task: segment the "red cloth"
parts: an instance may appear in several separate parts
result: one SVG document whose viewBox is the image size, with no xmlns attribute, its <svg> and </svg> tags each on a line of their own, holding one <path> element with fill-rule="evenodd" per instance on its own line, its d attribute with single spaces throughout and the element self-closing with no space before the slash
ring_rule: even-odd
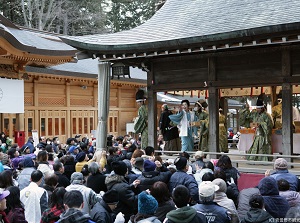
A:
<svg viewBox="0 0 300 223">
<path fill-rule="evenodd" d="M 261 179 L 264 178 L 264 174 L 260 174 L 244 173 L 240 173 L 240 178 L 238 180 L 238 188 L 240 192 L 243 189 L 254 187 L 256 187 Z"/>
</svg>

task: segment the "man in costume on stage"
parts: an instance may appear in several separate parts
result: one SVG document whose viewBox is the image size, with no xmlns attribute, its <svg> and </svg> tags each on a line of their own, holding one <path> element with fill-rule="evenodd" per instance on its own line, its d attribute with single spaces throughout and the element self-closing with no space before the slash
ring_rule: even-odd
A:
<svg viewBox="0 0 300 223">
<path fill-rule="evenodd" d="M 196 137 L 197 135 L 197 127 L 192 124 L 197 121 L 198 121 L 198 117 L 196 116 L 194 112 L 189 110 L 190 102 L 187 100 L 182 100 L 181 103 L 178 114 L 171 115 L 169 116 L 170 120 L 177 124 L 180 132 L 179 135 L 181 138 L 181 145 L 182 143 L 181 150 L 182 152 L 187 151 L 193 151 L 194 146 L 194 142 L 193 133 Z"/>
<path fill-rule="evenodd" d="M 135 118 L 134 123 L 134 127 L 135 133 L 141 133 L 141 148 L 144 149 L 148 146 L 148 111 L 146 106 L 145 103 L 146 97 L 145 99 L 144 91 L 142 90 L 138 90 L 138 91 L 136 94 L 136 101 L 139 107 L 138 112 L 138 117 Z"/>
<path fill-rule="evenodd" d="M 265 107 L 263 101 L 259 99 L 256 104 L 256 110 L 254 110 L 250 113 L 248 109 L 248 111 L 252 121 L 252 125 L 255 130 L 255 134 L 253 143 L 248 152 L 246 153 L 253 154 L 271 154 L 272 150 L 271 149 L 271 139 L 273 123 L 271 116 L 266 112 Z M 268 161 L 268 157 L 258 156 L 248 156 L 247 158 L 248 160 L 263 161 Z"/>
<path fill-rule="evenodd" d="M 203 151 L 204 152 L 208 152 L 208 114 L 203 108 L 199 100 L 195 103 L 195 107 L 194 108 L 195 114 L 200 122 L 200 126 L 199 147 L 198 145 L 199 150 Z"/>
<path fill-rule="evenodd" d="M 163 136 L 163 138 L 165 142 L 164 150 L 167 151 L 179 151 L 181 147 L 179 135 L 177 125 L 173 126 L 169 117 L 169 116 L 173 114 L 169 109 L 167 105 L 168 104 L 163 104 L 162 107 L 162 112 L 160 117 L 159 128 Z"/>
</svg>

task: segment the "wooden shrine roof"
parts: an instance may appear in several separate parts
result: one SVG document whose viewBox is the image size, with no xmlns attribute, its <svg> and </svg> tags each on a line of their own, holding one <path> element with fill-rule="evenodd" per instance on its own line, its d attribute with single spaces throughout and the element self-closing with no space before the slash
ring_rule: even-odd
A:
<svg viewBox="0 0 300 223">
<path fill-rule="evenodd" d="M 81 36 L 69 36 L 61 37 L 64 41 L 77 49 L 91 53 L 103 60 L 108 59 L 113 60 L 140 57 L 149 57 L 172 54 L 189 53 L 241 47 L 283 43 L 289 41 L 299 41 L 299 36 L 294 37 L 280 36 L 283 33 L 300 32 L 300 0 L 294 0 L 217 0 L 168 0 L 164 5 L 152 18 L 136 28 L 126 31 L 110 34 L 101 34 Z M 278 39 L 274 40 L 274 34 L 276 34 Z"/>
<path fill-rule="evenodd" d="M 7 61 L 16 61 L 18 63 L 22 61 L 27 65 L 36 65 L 41 66 L 59 64 L 71 61 L 75 57 L 76 49 L 68 45 L 62 41 L 57 35 L 40 31 L 29 29 L 22 28 L 18 27 L 1 15 L 0 16 L 0 59 Z"/>
</svg>

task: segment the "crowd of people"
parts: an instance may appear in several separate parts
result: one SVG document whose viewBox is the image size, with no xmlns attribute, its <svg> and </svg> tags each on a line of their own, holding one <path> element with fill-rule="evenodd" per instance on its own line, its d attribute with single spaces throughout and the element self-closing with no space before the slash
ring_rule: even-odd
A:
<svg viewBox="0 0 300 223">
<path fill-rule="evenodd" d="M 20 148 L 14 144 L 0 153 L 1 166 L 0 181 L 0 222 L 11 223 L 17 222 L 42 223 L 97 222 L 101 223 L 126 222 L 179 222 L 207 222 L 212 223 L 233 222 L 278 222 L 299 219 L 300 211 L 300 202 L 298 178 L 289 172 L 287 161 L 279 157 L 274 164 L 275 172 L 271 174 L 267 170 L 266 177 L 261 180 L 256 188 L 250 188 L 239 191 L 238 186 L 239 171 L 231 165 L 230 157 L 223 155 L 216 160 L 207 161 L 202 151 L 196 152 L 191 163 L 189 153 L 183 152 L 173 159 L 163 161 L 160 156 L 155 156 L 153 147 L 148 146 L 144 149 L 140 149 L 140 144 L 134 139 L 127 135 L 114 138 L 110 136 L 108 150 L 96 151 L 84 136 L 80 141 L 80 136 L 68 139 L 66 148 L 62 147 L 57 137 L 51 140 L 42 136 L 37 146 L 33 146 L 33 138 L 29 137 L 28 142 Z"/>
</svg>

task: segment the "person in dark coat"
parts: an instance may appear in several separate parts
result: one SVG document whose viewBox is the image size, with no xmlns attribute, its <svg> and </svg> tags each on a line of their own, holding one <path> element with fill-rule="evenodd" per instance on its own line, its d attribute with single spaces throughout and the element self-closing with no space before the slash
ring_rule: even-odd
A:
<svg viewBox="0 0 300 223">
<path fill-rule="evenodd" d="M 271 177 L 264 177 L 259 183 L 258 188 L 260 192 L 264 199 L 265 207 L 266 211 L 271 214 L 274 218 L 284 218 L 286 214 L 290 207 L 287 200 L 279 195 L 279 191 L 277 183 L 275 179 Z"/>
<path fill-rule="evenodd" d="M 55 174 L 58 178 L 58 183 L 57 187 L 63 187 L 65 188 L 70 185 L 70 180 L 66 177 L 68 176 L 64 175 L 64 165 L 60 162 L 58 161 L 53 164 L 53 169 Z"/>
<path fill-rule="evenodd" d="M 176 209 L 175 204 L 172 199 L 166 183 L 159 181 L 157 182 L 155 182 L 150 189 L 150 194 L 157 200 L 158 204 L 158 208 L 155 213 L 155 215 L 162 223 L 166 217 L 166 214 L 170 212 L 171 211 Z"/>
<path fill-rule="evenodd" d="M 170 171 L 166 172 L 162 172 L 156 171 L 156 165 L 153 161 L 149 160 L 145 160 L 143 166 L 144 171 L 141 173 L 143 174 L 136 179 L 140 180 L 140 184 L 138 186 L 139 190 L 142 191 L 149 189 L 150 189 L 153 184 L 158 181 L 161 181 L 167 184 L 172 174 Z"/>
<path fill-rule="evenodd" d="M 116 214 L 120 213 L 121 211 L 124 215 L 126 222 L 129 220 L 130 216 L 137 213 L 137 210 L 138 198 L 135 194 L 133 190 L 139 183 L 139 181 L 135 180 L 132 185 L 129 185 L 125 178 L 125 176 L 127 173 L 127 165 L 122 161 L 116 161 L 111 164 L 113 170 L 115 174 L 106 177 L 105 181 L 106 187 L 107 185 L 108 192 L 104 194 L 103 198 L 106 203 L 110 203 L 110 199 L 114 202 L 118 199 L 118 201 L 116 208 L 112 211 Z M 115 191 L 117 199 L 113 198 L 107 198 L 106 195 L 110 194 L 111 191 Z"/>
<path fill-rule="evenodd" d="M 10 193 L 6 198 L 6 205 L 7 209 L 5 211 L 7 215 L 7 219 L 8 219 L 10 223 L 27 223 L 26 218 L 25 220 L 25 215 L 23 206 L 20 200 L 20 190 L 19 188 L 15 186 L 12 186 L 7 188 L 7 189 Z"/>
<path fill-rule="evenodd" d="M 189 190 L 192 198 L 191 203 L 197 203 L 199 200 L 198 185 L 194 177 L 186 173 L 188 172 L 189 166 L 186 158 L 184 157 L 179 157 L 175 159 L 174 163 L 176 167 L 177 170 L 170 178 L 168 186 L 169 186 L 169 190 L 171 193 L 175 187 L 179 185 L 183 185 L 187 187 Z"/>
<path fill-rule="evenodd" d="M 98 194 L 102 191 L 106 192 L 107 190 L 107 188 L 105 182 L 106 176 L 100 172 L 100 167 L 98 163 L 94 162 L 93 162 L 88 165 L 88 170 L 91 174 L 87 179 L 87 187 L 91 188 L 92 189 Z"/>
<path fill-rule="evenodd" d="M 254 194 L 256 195 L 252 195 L 249 201 L 250 209 L 246 214 L 245 218 L 240 222 L 242 223 L 264 223 L 277 222 L 268 212 L 264 210 L 264 200 L 262 196 L 258 194 Z"/>
<path fill-rule="evenodd" d="M 20 150 L 21 152 L 22 150 L 22 153 L 27 146 L 30 150 L 30 153 L 33 153 L 35 150 L 35 148 L 33 144 L 34 142 L 33 137 L 29 137 L 27 143 L 22 146 Z"/>
<path fill-rule="evenodd" d="M 180 185 L 176 187 L 172 193 L 172 196 L 175 203 L 178 209 L 170 211 L 166 216 L 164 223 L 183 223 L 181 222 L 190 223 L 204 223 L 208 222 L 205 216 L 201 213 L 195 210 L 196 209 L 188 205 L 190 199 L 191 199 L 189 191 L 185 186 L 181 185 Z"/>
<path fill-rule="evenodd" d="M 65 155 L 67 156 L 63 157 L 62 162 L 64 165 L 64 173 L 70 181 L 72 173 L 76 172 L 75 171 L 75 167 L 76 163 L 75 162 L 75 158 L 71 155 Z"/>
<path fill-rule="evenodd" d="M 159 127 L 163 136 L 164 142 L 165 140 L 164 150 L 167 151 L 180 151 L 181 147 L 181 146 L 178 129 L 176 125 L 171 126 L 171 121 L 169 117 L 169 115 L 171 115 L 173 114 L 169 109 L 167 105 L 168 104 L 163 104 L 161 110 L 162 108 L 162 112 L 161 114 L 159 123 Z"/>
<path fill-rule="evenodd" d="M 95 204 L 91 210 L 90 215 L 91 218 L 94 222 L 99 223 L 113 223 L 115 216 L 112 211 L 106 203 L 101 199 Z"/>
</svg>

